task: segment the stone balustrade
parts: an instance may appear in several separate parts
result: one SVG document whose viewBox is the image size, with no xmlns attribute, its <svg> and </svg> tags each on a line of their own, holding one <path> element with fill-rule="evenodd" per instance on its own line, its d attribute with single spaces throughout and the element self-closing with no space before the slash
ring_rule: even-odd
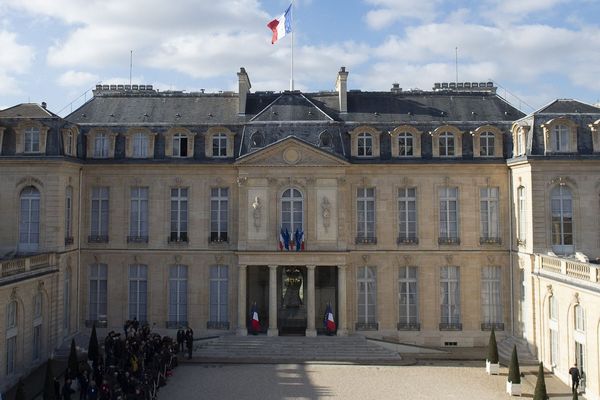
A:
<svg viewBox="0 0 600 400">
<path fill-rule="evenodd" d="M 590 263 L 582 262 L 572 259 L 546 255 L 539 255 L 539 261 L 538 266 L 541 271 L 557 274 L 580 280 L 598 283 L 600 276 L 600 265 Z"/>
<path fill-rule="evenodd" d="M 54 253 L 45 253 L 36 255 L 17 258 L 0 261 L 0 277 L 7 277 L 51 266 L 55 264 L 56 254 Z"/>
</svg>

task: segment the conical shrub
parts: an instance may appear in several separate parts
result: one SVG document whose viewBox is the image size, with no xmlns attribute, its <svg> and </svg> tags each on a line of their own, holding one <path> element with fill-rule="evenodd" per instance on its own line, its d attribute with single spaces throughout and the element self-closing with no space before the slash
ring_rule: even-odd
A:
<svg viewBox="0 0 600 400">
<path fill-rule="evenodd" d="M 76 347 L 74 339 L 72 339 L 71 344 L 70 351 L 68 359 L 68 376 L 72 379 L 76 377 L 79 371 L 79 364 L 78 360 Z"/>
<path fill-rule="evenodd" d="M 44 382 L 43 393 L 43 400 L 57 400 L 55 391 L 54 386 L 54 377 L 52 367 L 52 360 L 49 358 L 46 364 L 46 369 Z"/>
<path fill-rule="evenodd" d="M 520 371 L 517 352 L 516 345 L 514 345 L 511 357 L 510 365 L 509 366 L 508 381 L 514 383 L 512 384 L 517 384 L 521 383 L 521 380 Z"/>
<path fill-rule="evenodd" d="M 97 366 L 98 362 L 99 351 L 99 347 L 97 337 L 95 325 L 95 323 L 94 323 L 91 334 L 88 346 L 88 354 L 87 356 L 89 361 L 91 361 L 93 366 Z"/>
<path fill-rule="evenodd" d="M 494 328 L 492 328 L 488 345 L 487 358 L 487 360 L 491 363 L 495 364 L 499 362 L 499 358 L 497 345 Z"/>
<path fill-rule="evenodd" d="M 548 398 L 545 381 L 543 362 L 540 362 L 539 367 L 536 385 L 535 387 L 533 400 L 547 400 Z"/>
</svg>

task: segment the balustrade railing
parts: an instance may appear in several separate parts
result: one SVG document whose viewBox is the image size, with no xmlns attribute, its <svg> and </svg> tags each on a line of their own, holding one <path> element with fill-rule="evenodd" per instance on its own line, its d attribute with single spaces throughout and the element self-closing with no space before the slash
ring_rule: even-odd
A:
<svg viewBox="0 0 600 400">
<path fill-rule="evenodd" d="M 52 253 L 46 253 L 37 255 L 22 257 L 0 261 L 0 277 L 7 277 L 50 266 L 54 264 L 54 259 L 55 255 Z"/>
<path fill-rule="evenodd" d="M 599 282 L 600 278 L 600 265 L 578 261 L 577 260 L 546 255 L 539 255 L 539 266 L 542 271 L 558 274 L 580 280 L 591 282 Z"/>
</svg>

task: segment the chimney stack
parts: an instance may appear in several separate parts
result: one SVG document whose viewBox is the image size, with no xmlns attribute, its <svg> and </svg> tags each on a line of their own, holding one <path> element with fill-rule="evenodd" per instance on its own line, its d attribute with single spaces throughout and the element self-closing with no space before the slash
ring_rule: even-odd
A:
<svg viewBox="0 0 600 400">
<path fill-rule="evenodd" d="M 240 72 L 237 73 L 238 77 L 239 89 L 238 114 L 243 115 L 245 114 L 246 106 L 247 94 L 249 93 L 251 86 L 250 80 L 246 72 L 244 67 L 240 67 Z"/>
<path fill-rule="evenodd" d="M 47 104 L 46 102 L 42 102 L 41 105 L 42 108 L 45 109 L 47 108 Z"/>
<path fill-rule="evenodd" d="M 340 113 L 348 113 L 347 104 L 347 83 L 348 73 L 343 65 L 337 75 L 336 84 L 336 91 L 338 92 L 339 102 L 339 109 Z"/>
</svg>

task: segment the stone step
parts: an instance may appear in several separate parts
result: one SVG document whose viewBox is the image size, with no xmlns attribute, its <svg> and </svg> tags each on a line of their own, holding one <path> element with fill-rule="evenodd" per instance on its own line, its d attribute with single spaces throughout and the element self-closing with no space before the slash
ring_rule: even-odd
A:
<svg viewBox="0 0 600 400">
<path fill-rule="evenodd" d="M 508 365 L 510 362 L 514 345 L 516 345 L 517 349 L 517 353 L 520 365 L 537 365 L 539 360 L 535 357 L 530 350 L 526 340 L 525 339 L 509 336 L 503 340 L 498 343 L 498 349 L 499 357 L 502 361 Z"/>
</svg>

